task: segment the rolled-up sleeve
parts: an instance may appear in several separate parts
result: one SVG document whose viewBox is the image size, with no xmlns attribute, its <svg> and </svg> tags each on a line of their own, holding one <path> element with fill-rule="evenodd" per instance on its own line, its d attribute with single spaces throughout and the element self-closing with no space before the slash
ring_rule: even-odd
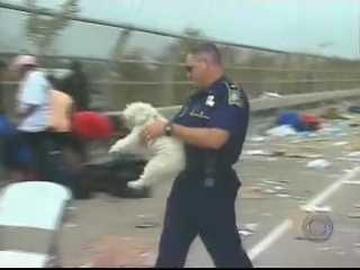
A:
<svg viewBox="0 0 360 270">
<path fill-rule="evenodd" d="M 237 135 L 243 131 L 246 128 L 248 120 L 248 109 L 245 107 L 242 108 L 235 105 L 222 104 L 216 107 L 212 112 L 208 123 L 208 127 L 216 128 L 225 130 L 229 132 L 233 135 Z"/>
</svg>

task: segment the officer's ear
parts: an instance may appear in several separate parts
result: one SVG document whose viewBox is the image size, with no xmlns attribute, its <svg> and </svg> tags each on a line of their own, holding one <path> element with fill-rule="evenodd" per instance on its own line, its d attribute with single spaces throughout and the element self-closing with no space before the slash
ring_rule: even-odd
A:
<svg viewBox="0 0 360 270">
<path fill-rule="evenodd" d="M 209 64 L 209 60 L 208 58 L 204 56 L 200 56 L 199 58 L 198 56 L 198 65 L 200 65 L 201 69 L 205 69 L 208 68 Z"/>
</svg>

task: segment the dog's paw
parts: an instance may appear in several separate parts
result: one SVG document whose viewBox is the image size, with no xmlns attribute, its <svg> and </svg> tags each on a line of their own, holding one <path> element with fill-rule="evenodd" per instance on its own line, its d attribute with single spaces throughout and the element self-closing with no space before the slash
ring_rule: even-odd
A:
<svg viewBox="0 0 360 270">
<path fill-rule="evenodd" d="M 137 181 L 131 181 L 127 183 L 127 187 L 134 190 L 142 190 L 146 188 L 146 186 L 144 182 L 145 181 L 139 180 L 135 180 Z"/>
<path fill-rule="evenodd" d="M 151 187 L 146 185 L 136 185 L 136 187 L 133 187 L 133 185 L 127 185 L 128 189 L 127 187 L 125 195 L 126 196 L 133 198 L 150 198 L 153 196 L 152 193 Z M 137 181 L 132 181 L 132 182 L 136 182 Z M 128 184 L 131 183 L 131 182 L 128 182 Z"/>
<path fill-rule="evenodd" d="M 120 151 L 120 147 L 119 146 L 115 144 L 116 145 L 111 146 L 108 152 L 108 153 L 112 154 Z"/>
</svg>

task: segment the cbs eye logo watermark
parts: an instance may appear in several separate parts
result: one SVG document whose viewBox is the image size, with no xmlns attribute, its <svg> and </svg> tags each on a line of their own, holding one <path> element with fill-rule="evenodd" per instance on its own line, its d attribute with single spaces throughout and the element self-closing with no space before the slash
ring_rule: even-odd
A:
<svg viewBox="0 0 360 270">
<path fill-rule="evenodd" d="M 328 215 L 321 213 L 312 213 L 307 215 L 304 219 L 302 223 L 302 229 L 304 236 L 305 239 L 313 241 L 317 241 L 319 242 L 328 240 L 331 236 L 334 230 L 334 226 L 332 221 Z"/>
</svg>

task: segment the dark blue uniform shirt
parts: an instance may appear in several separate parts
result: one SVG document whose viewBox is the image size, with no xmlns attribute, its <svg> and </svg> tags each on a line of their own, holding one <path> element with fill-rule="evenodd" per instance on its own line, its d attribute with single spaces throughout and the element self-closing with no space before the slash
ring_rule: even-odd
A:
<svg viewBox="0 0 360 270">
<path fill-rule="evenodd" d="M 174 118 L 172 122 L 189 127 L 195 127 L 216 128 L 225 130 L 230 133 L 230 137 L 227 143 L 219 150 L 213 150 L 201 148 L 187 144 L 185 145 L 186 157 L 186 167 L 184 173 L 187 177 L 181 177 L 183 181 L 190 181 L 192 186 L 202 183 L 219 189 L 235 187 L 229 183 L 239 182 L 235 172 L 232 169 L 232 165 L 237 161 L 240 156 L 248 125 L 249 115 L 249 104 L 248 99 L 244 91 L 224 77 L 222 77 L 207 89 L 201 90 L 190 97 L 178 114 Z M 212 177 L 216 179 L 216 183 L 204 182 L 207 177 Z"/>
</svg>

